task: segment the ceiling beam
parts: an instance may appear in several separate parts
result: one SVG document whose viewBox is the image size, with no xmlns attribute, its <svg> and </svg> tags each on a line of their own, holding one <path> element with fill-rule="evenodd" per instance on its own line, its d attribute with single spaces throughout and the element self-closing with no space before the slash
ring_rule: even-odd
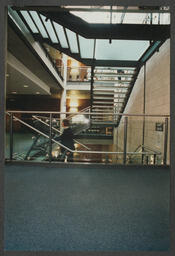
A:
<svg viewBox="0 0 175 256">
<path fill-rule="evenodd" d="M 170 25 L 163 25 L 131 24 L 90 24 L 86 22 L 80 18 L 73 15 L 68 12 L 61 12 L 63 13 L 55 12 L 40 12 L 45 16 L 65 27 L 86 38 L 93 39 L 107 39 L 112 38 L 110 39 L 137 40 L 161 40 L 166 39 L 170 37 Z"/>
</svg>

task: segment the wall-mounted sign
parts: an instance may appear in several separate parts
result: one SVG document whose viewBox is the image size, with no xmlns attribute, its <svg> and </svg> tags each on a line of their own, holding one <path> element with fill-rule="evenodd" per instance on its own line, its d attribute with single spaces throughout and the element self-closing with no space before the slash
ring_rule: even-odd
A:
<svg viewBox="0 0 175 256">
<path fill-rule="evenodd" d="M 163 129 L 163 123 L 156 123 L 155 126 L 155 130 L 157 131 L 161 131 L 162 133 Z"/>
</svg>

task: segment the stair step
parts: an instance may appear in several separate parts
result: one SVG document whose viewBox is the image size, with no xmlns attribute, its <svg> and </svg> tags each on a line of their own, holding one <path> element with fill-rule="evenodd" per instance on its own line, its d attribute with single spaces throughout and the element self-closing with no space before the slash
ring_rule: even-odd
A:
<svg viewBox="0 0 175 256">
<path fill-rule="evenodd" d="M 93 86 L 95 90 L 102 90 L 102 91 L 106 89 L 108 90 L 111 89 L 109 90 L 120 89 L 130 89 L 131 87 L 129 84 L 125 85 L 120 85 L 122 86 L 118 85 L 113 84 L 115 85 L 107 84 L 109 85 L 99 84 L 94 84 Z"/>
<path fill-rule="evenodd" d="M 108 84 L 106 85 L 111 84 L 129 84 L 133 81 L 131 80 L 124 80 L 126 81 L 122 80 L 98 80 L 100 81 L 96 80 L 95 79 L 94 84 L 102 84 L 100 85 L 106 84 L 104 85 Z"/>
<path fill-rule="evenodd" d="M 114 97 L 112 94 L 110 98 L 108 94 L 108 96 L 102 95 L 104 96 L 94 96 L 93 99 L 100 100 L 113 100 L 114 98 Z"/>
<path fill-rule="evenodd" d="M 109 109 L 103 108 L 105 109 L 102 108 L 98 108 L 94 107 L 93 109 L 92 107 L 92 112 L 96 113 L 97 112 L 104 112 L 104 109 L 106 113 L 107 112 L 108 112 L 112 114 L 113 112 L 114 111 L 110 111 L 114 108 Z"/>
<path fill-rule="evenodd" d="M 109 92 L 111 91 L 102 91 L 96 90 L 94 91 L 93 89 L 93 94 L 96 95 L 114 95 L 114 92 L 113 91 Z"/>
<path fill-rule="evenodd" d="M 92 103 L 97 104 L 106 104 L 109 105 L 107 104 L 112 105 L 115 103 L 113 102 L 100 101 L 95 101 Z"/>
<path fill-rule="evenodd" d="M 124 74 L 120 73 L 122 74 L 116 73 L 94 73 L 94 77 L 98 77 L 99 80 L 99 77 L 132 77 L 136 74 Z"/>
<path fill-rule="evenodd" d="M 106 106 L 97 105 L 93 105 L 92 108 L 106 108 L 107 107 L 109 110 L 109 108 L 112 109 L 114 108 L 111 106 Z"/>
</svg>

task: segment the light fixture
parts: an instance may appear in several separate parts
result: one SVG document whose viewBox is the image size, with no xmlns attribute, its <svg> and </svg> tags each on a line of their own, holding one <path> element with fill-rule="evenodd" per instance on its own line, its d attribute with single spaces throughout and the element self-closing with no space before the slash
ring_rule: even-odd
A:
<svg viewBox="0 0 175 256">
<path fill-rule="evenodd" d="M 40 94 L 40 92 L 36 92 L 36 94 Z"/>
<path fill-rule="evenodd" d="M 27 85 L 22 86 L 25 88 L 26 88 L 30 87 Z"/>
<path fill-rule="evenodd" d="M 76 108 L 75 107 L 77 108 L 78 106 L 78 101 L 76 100 L 71 100 L 70 103 L 70 107 Z"/>
<path fill-rule="evenodd" d="M 70 112 L 78 112 L 78 108 L 76 107 L 71 107 L 70 110 Z"/>
<path fill-rule="evenodd" d="M 7 73 L 6 76 L 7 77 L 11 76 Z"/>
<path fill-rule="evenodd" d="M 17 92 L 15 91 L 13 91 L 12 94 L 17 94 Z"/>
</svg>

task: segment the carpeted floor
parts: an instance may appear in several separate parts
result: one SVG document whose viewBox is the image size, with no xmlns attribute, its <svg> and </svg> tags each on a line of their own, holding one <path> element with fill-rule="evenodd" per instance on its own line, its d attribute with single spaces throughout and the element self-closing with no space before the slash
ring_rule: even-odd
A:
<svg viewBox="0 0 175 256">
<path fill-rule="evenodd" d="M 48 167 L 12 165 L 6 165 L 5 172 L 5 250 L 12 250 L 35 251 L 134 251 L 164 251 L 169 249 L 169 169 L 165 168 L 139 167 L 140 168 L 129 167 L 125 168 L 117 167 L 98 167 L 90 168 L 76 167 L 71 168 L 61 167 Z"/>
</svg>

